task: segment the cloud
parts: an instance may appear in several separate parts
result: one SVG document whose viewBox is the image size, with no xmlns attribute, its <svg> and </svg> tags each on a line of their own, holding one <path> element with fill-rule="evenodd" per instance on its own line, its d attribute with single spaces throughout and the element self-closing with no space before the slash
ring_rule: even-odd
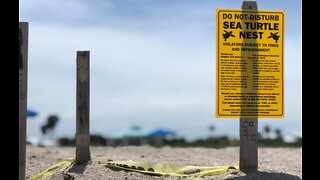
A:
<svg viewBox="0 0 320 180">
<path fill-rule="evenodd" d="M 136 30 L 141 32 L 167 28 L 178 28 L 182 26 L 187 26 L 191 22 L 201 24 L 201 22 L 209 20 L 208 15 L 215 14 L 207 7 L 198 5 L 208 4 L 209 1 L 198 2 L 196 7 L 192 5 L 196 4 L 194 1 L 160 1 L 142 0 L 138 1 L 122 0 L 117 1 L 97 0 L 92 1 L 80 0 L 67 0 L 69 1 L 58 0 L 49 2 L 37 0 L 21 1 L 20 12 L 22 14 L 21 18 L 30 22 L 42 24 L 61 25 L 68 27 L 76 27 L 80 28 L 90 26 L 97 26 L 117 29 L 121 29 L 125 28 L 132 31 Z M 206 7 L 209 11 L 204 10 Z"/>
<path fill-rule="evenodd" d="M 91 130 L 99 132 L 109 132 L 118 128 L 135 124 L 141 125 L 145 128 L 169 127 L 188 137 L 207 136 L 208 124 L 216 124 L 218 134 L 228 133 L 237 136 L 238 119 L 215 119 L 215 8 L 219 7 L 230 8 L 237 4 L 241 5 L 242 1 L 202 1 L 180 0 L 170 1 L 142 0 L 138 1 L 126 0 L 97 0 L 91 1 L 79 0 L 61 1 L 63 0 L 50 1 L 31 0 L 20 2 L 20 20 L 29 21 L 29 69 L 28 104 L 43 114 L 38 120 L 52 113 L 59 113 L 61 117 L 60 123 L 65 125 L 58 126 L 59 133 L 74 135 L 75 118 L 76 68 L 76 51 L 85 50 L 90 50 L 90 104 Z M 278 2 L 279 8 L 287 9 L 287 26 L 285 64 L 286 113 L 288 118 L 277 120 L 262 120 L 262 123 L 282 123 L 283 127 L 297 128 L 301 120 L 299 116 L 300 110 L 300 104 L 301 68 L 301 35 L 300 22 L 296 22 L 289 14 L 295 13 L 299 6 L 288 6 L 288 3 L 273 1 Z M 275 5 L 262 1 L 258 1 L 258 6 L 270 8 Z"/>
</svg>

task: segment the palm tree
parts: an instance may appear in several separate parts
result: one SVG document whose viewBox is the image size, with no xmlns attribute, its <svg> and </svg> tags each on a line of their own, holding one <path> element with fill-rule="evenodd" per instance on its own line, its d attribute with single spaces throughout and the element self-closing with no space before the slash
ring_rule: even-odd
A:
<svg viewBox="0 0 320 180">
<path fill-rule="evenodd" d="M 270 128 L 267 124 L 265 127 L 264 125 L 264 131 L 268 139 L 269 137 L 270 139 Z"/>
<path fill-rule="evenodd" d="M 215 126 L 214 125 L 210 125 L 209 128 L 210 134 L 212 134 L 211 136 L 213 137 L 213 133 L 215 129 Z"/>
<path fill-rule="evenodd" d="M 277 128 L 275 131 L 276 134 L 278 139 L 282 139 L 282 134 L 281 129 Z"/>
<path fill-rule="evenodd" d="M 51 132 L 51 139 L 53 139 L 54 131 L 55 128 L 57 123 L 58 123 L 59 119 L 57 115 L 52 115 L 48 116 L 46 124 L 45 124 L 41 126 L 41 131 L 44 137 L 47 133 Z"/>
</svg>

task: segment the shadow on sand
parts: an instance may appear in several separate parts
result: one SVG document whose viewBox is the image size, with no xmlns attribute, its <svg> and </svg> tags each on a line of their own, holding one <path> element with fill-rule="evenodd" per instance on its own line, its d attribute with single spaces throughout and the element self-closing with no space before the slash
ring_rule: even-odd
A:
<svg viewBox="0 0 320 180">
<path fill-rule="evenodd" d="M 229 178 L 231 180 L 258 180 L 256 179 L 263 180 L 271 180 L 269 179 L 276 180 L 301 180 L 301 178 L 299 176 L 287 174 L 285 173 L 278 173 L 260 172 L 245 172 L 246 176 L 237 177 Z"/>
<path fill-rule="evenodd" d="M 69 169 L 67 173 L 72 173 L 83 174 L 84 170 L 85 170 L 87 165 L 88 165 L 88 163 L 80 164 L 75 164 L 77 163 L 73 164 L 73 166 Z"/>
</svg>

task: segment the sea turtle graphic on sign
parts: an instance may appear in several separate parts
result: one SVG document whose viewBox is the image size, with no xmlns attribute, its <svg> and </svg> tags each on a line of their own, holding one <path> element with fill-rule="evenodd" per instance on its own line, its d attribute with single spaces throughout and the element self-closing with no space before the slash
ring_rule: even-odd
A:
<svg viewBox="0 0 320 180">
<path fill-rule="evenodd" d="M 222 34 L 225 41 L 230 37 L 230 36 L 235 37 L 232 33 L 232 31 L 228 32 L 225 30 L 224 29 L 225 33 L 226 34 Z"/>
<path fill-rule="evenodd" d="M 270 32 L 270 36 L 267 37 L 270 38 L 271 38 L 275 40 L 277 44 L 277 42 L 280 36 L 276 35 L 279 33 L 277 32 L 273 34 L 274 33 Z"/>
</svg>

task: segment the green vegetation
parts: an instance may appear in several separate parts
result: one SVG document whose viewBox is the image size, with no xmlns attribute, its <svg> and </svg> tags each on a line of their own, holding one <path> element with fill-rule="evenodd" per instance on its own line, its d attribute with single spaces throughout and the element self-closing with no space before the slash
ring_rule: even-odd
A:
<svg viewBox="0 0 320 180">
<path fill-rule="evenodd" d="M 102 137 L 104 136 L 98 135 L 93 134 L 93 135 L 90 136 L 90 145 L 93 146 L 106 146 L 107 144 L 106 138 Z M 61 146 L 75 146 L 76 142 L 74 138 L 73 139 L 65 138 L 67 137 L 63 137 L 58 139 L 58 144 Z"/>
<path fill-rule="evenodd" d="M 232 146 L 239 146 L 239 139 L 232 139 L 227 136 L 214 136 L 213 133 L 216 128 L 211 124 L 209 127 L 209 132 L 210 134 L 208 138 L 203 139 L 199 139 L 189 142 L 182 138 L 175 138 L 167 139 L 164 137 L 151 138 L 149 137 L 136 137 L 128 141 L 128 139 L 109 139 L 97 134 L 92 134 L 90 137 L 90 146 L 119 146 L 123 145 L 122 141 L 132 142 L 125 145 L 150 145 L 156 147 L 170 146 L 173 147 L 195 147 L 218 148 L 222 148 Z M 285 142 L 280 128 L 273 130 L 267 125 L 262 133 L 258 133 L 258 147 L 302 147 L 302 137 L 297 137 L 291 142 Z M 63 137 L 63 138 L 58 139 L 58 144 L 61 146 L 75 146 L 75 139 L 71 139 Z M 111 144 L 107 142 L 109 142 L 114 142 Z"/>
</svg>

